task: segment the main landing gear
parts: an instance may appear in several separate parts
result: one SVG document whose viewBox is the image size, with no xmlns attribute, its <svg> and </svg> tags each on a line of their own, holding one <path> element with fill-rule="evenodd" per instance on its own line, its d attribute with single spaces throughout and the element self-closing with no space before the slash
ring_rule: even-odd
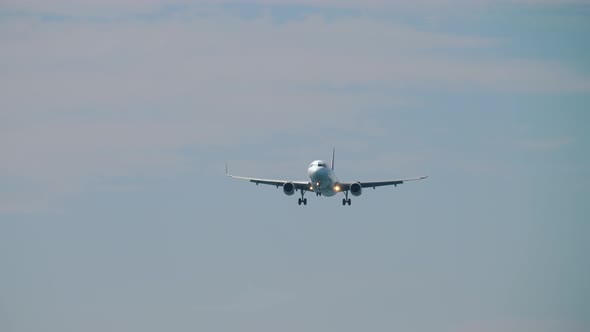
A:
<svg viewBox="0 0 590 332">
<path fill-rule="evenodd" d="M 301 190 L 301 198 L 298 199 L 298 205 L 307 205 L 307 200 L 308 199 L 304 198 L 305 191 L 303 190 Z"/>
<path fill-rule="evenodd" d="M 348 197 L 348 191 L 345 191 L 345 194 L 346 198 L 343 198 L 342 200 L 342 204 L 344 207 L 347 203 L 350 207 L 351 203 L 351 199 L 349 198 Z"/>
</svg>

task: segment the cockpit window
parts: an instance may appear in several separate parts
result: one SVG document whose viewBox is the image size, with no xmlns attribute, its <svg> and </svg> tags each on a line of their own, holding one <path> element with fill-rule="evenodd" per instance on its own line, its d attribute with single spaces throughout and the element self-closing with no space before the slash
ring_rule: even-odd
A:
<svg viewBox="0 0 590 332">
<path fill-rule="evenodd" d="M 321 161 L 315 161 L 310 164 L 310 167 L 327 167 L 327 164 L 325 162 Z"/>
</svg>

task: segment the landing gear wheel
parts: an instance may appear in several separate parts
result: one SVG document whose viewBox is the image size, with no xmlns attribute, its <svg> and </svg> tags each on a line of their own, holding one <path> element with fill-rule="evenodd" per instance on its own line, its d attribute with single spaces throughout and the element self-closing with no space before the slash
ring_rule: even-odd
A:
<svg viewBox="0 0 590 332">
<path fill-rule="evenodd" d="M 349 198 L 348 197 L 348 191 L 343 192 L 345 193 L 345 198 L 343 198 L 342 203 L 342 204 L 344 207 L 347 203 L 350 207 L 351 203 L 351 199 Z"/>
<path fill-rule="evenodd" d="M 342 201 L 342 205 L 344 206 L 348 204 L 350 207 L 351 203 L 351 199 L 343 199 Z"/>
<path fill-rule="evenodd" d="M 301 198 L 298 198 L 298 205 L 307 205 L 307 200 L 308 199 L 304 198 L 305 191 L 303 190 L 301 190 Z"/>
</svg>

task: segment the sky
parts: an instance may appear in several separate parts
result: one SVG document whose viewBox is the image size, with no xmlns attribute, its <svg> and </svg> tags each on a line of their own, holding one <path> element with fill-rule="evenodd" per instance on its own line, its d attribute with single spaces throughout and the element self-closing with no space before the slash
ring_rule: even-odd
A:
<svg viewBox="0 0 590 332">
<path fill-rule="evenodd" d="M 570 0 L 435 1 L 333 0 L 123 1 L 3 0 L 0 9 L 0 330 L 8 332 L 49 331 L 308 331 L 581 332 L 590 330 L 590 297 L 589 229 L 590 127 L 590 2 Z M 308 206 L 297 206 L 297 196 L 285 196 L 281 189 L 225 178 L 225 164 L 236 175 L 304 180 L 311 160 L 330 160 L 332 147 L 336 147 L 336 172 L 342 181 L 382 180 L 429 175 L 427 180 L 368 190 L 343 208 L 340 196 L 330 198 L 308 195 Z"/>
</svg>

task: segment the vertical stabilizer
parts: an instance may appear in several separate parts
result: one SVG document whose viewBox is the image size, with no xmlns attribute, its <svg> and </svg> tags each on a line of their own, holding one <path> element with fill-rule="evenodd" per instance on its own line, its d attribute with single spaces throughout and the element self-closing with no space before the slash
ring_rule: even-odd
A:
<svg viewBox="0 0 590 332">
<path fill-rule="evenodd" d="M 332 153 L 331 166 L 332 170 L 334 170 L 335 153 L 335 148 L 334 146 Z"/>
</svg>

